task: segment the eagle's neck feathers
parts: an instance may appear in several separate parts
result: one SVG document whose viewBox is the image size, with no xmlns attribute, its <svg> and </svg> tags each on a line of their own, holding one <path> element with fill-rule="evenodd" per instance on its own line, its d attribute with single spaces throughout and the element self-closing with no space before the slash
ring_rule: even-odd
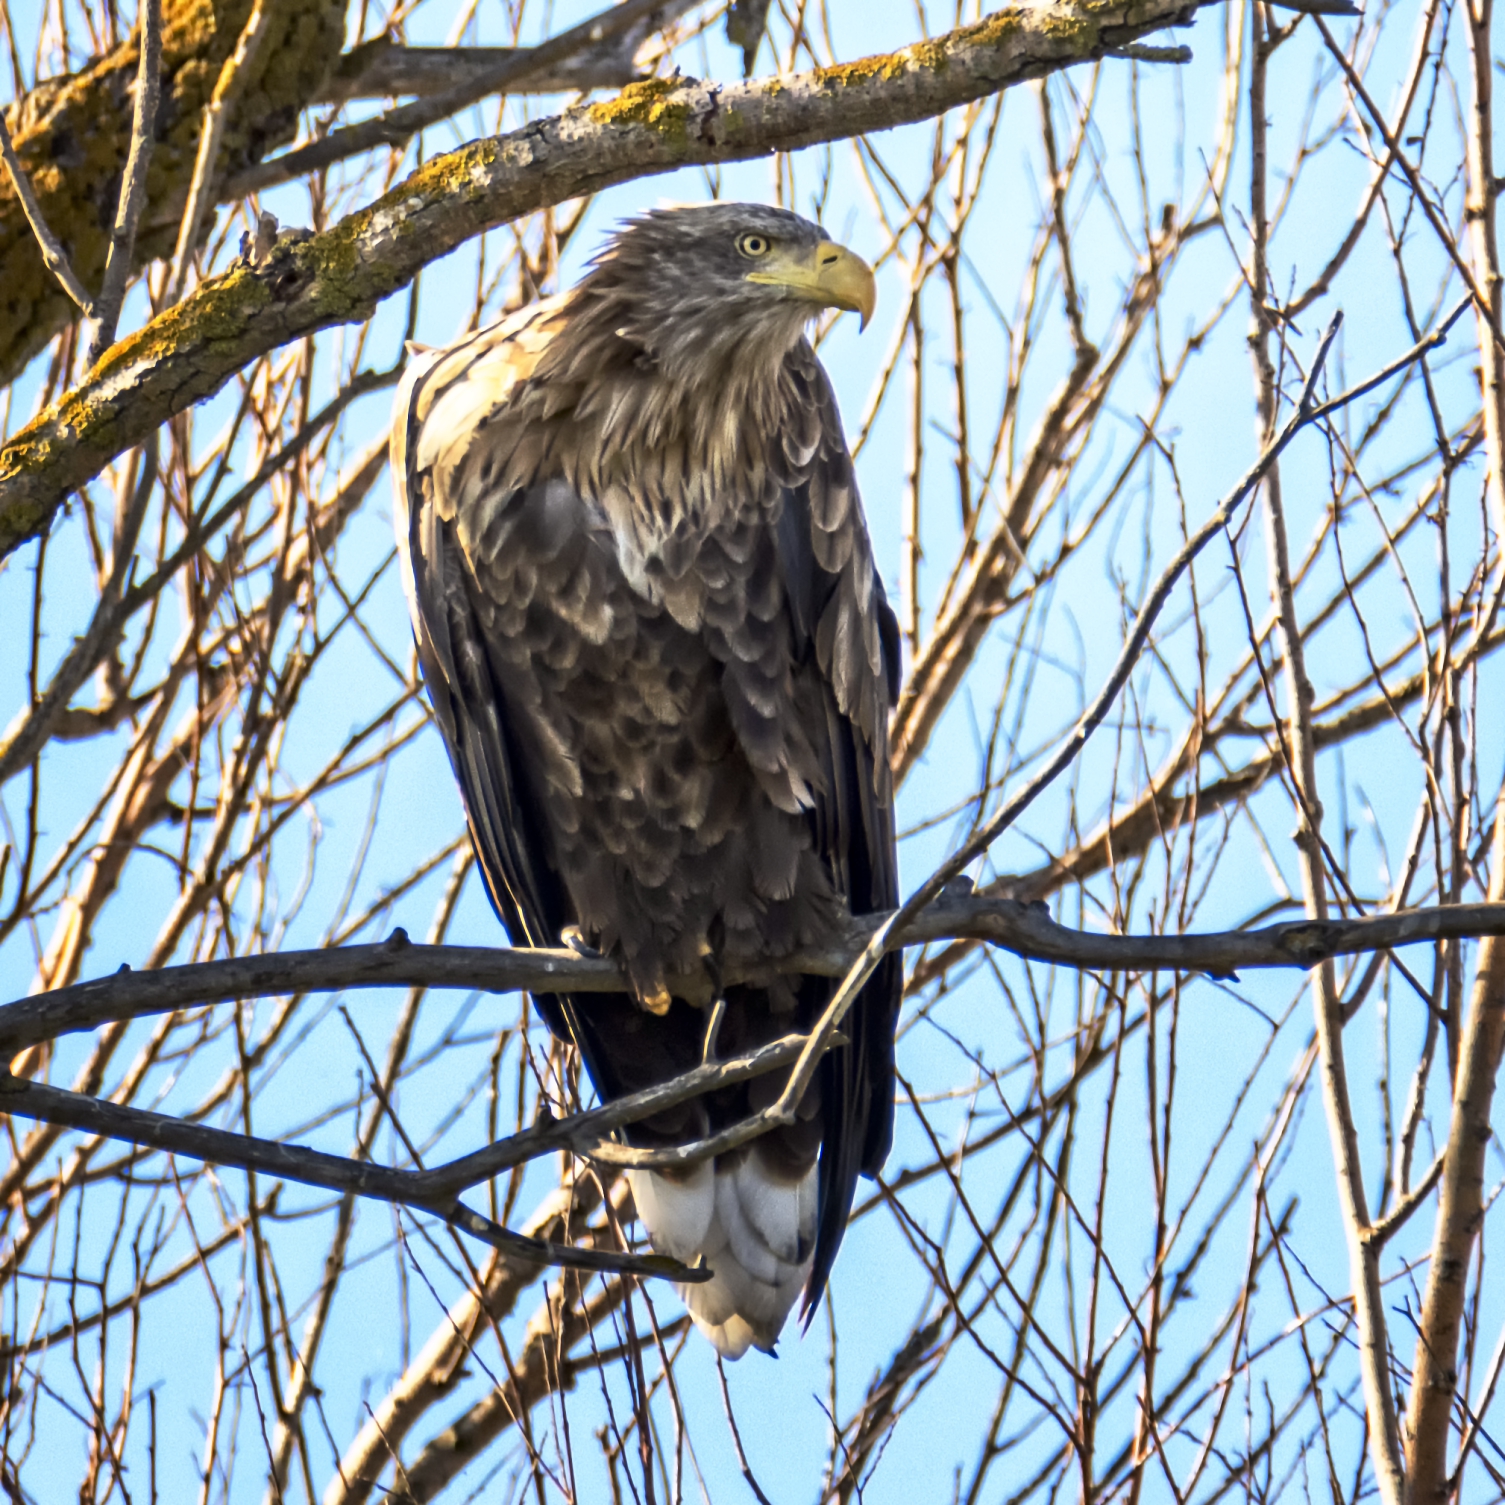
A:
<svg viewBox="0 0 1505 1505">
<path fill-rule="evenodd" d="M 770 504 L 770 465 L 783 471 L 791 434 L 808 428 L 808 395 L 797 375 L 815 362 L 803 335 L 804 314 L 783 309 L 757 320 L 711 322 L 687 317 L 650 330 L 624 297 L 593 295 L 589 281 L 540 310 L 534 326 L 540 333 L 528 363 L 490 422 L 493 441 L 509 452 L 504 470 L 507 486 L 524 486 L 549 474 L 562 474 L 579 493 L 603 507 L 623 544 L 628 567 L 658 552 L 665 539 Z"/>
<path fill-rule="evenodd" d="M 630 372 L 658 393 L 664 412 L 654 417 L 687 432 L 709 429 L 711 442 L 738 427 L 762 429 L 777 416 L 780 380 L 787 357 L 800 342 L 811 311 L 808 306 L 773 302 L 761 307 L 690 287 L 677 288 L 674 299 L 657 298 L 637 278 L 623 277 L 612 262 L 597 266 L 566 298 L 564 328 L 556 344 L 563 364 L 581 356 L 609 385 Z"/>
</svg>

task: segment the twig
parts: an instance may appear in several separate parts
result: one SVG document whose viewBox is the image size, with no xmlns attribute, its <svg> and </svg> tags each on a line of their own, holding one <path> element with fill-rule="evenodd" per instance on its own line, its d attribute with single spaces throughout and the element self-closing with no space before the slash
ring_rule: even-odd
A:
<svg viewBox="0 0 1505 1505">
<path fill-rule="evenodd" d="M 746 1482 L 760 1505 L 771 1505 L 752 1471 L 746 1456 L 740 1433 L 733 1410 L 722 1357 L 719 1352 L 715 1359 L 725 1415 L 728 1423 L 739 1468 Z M 832 1426 L 836 1424 L 833 1417 Z"/>
<path fill-rule="evenodd" d="M 1363 1233 L 1365 1241 L 1380 1248 L 1402 1227 L 1429 1196 L 1440 1178 L 1445 1165 L 1446 1153 L 1438 1153 L 1420 1181 L 1379 1221 L 1370 1225 Z"/>
<path fill-rule="evenodd" d="M 1470 294 L 1470 298 L 1487 326 L 1492 318 L 1490 301 L 1481 289 L 1467 260 L 1460 251 L 1449 227 L 1429 196 L 1419 173 L 1401 149 L 1401 144 L 1386 122 L 1384 113 L 1372 98 L 1349 58 L 1318 15 L 1314 13 L 1313 21 L 1320 32 L 1330 54 L 1343 72 L 1351 89 L 1362 103 L 1390 156 L 1406 178 L 1413 195 Z M 1491 326 L 1493 339 L 1498 343 L 1505 339 L 1497 327 Z"/>
<path fill-rule="evenodd" d="M 275 7 L 272 0 L 256 0 L 234 50 L 222 66 L 214 91 L 204 113 L 194 170 L 168 281 L 167 303 L 176 303 L 181 297 L 204 217 L 212 201 L 214 181 L 225 126 L 243 87 L 247 74 L 269 33 L 270 23 Z"/>
<path fill-rule="evenodd" d="M 142 444 L 136 484 L 116 538 L 110 572 L 103 585 L 87 630 L 75 641 L 53 674 L 47 690 L 22 711 L 0 737 L 0 786 L 34 758 L 67 708 L 67 703 L 119 640 L 120 633 L 136 606 L 129 605 L 127 588 L 136 562 L 136 544 L 158 471 L 158 436 L 154 431 Z"/>
<path fill-rule="evenodd" d="M 25 170 L 17 154 L 2 112 L 0 112 L 0 151 L 23 211 L 38 243 L 44 263 L 57 279 L 65 292 L 88 317 L 92 315 L 93 303 L 74 271 L 66 254 L 48 226 Z"/>
<path fill-rule="evenodd" d="M 1452 1475 L 1447 1482 L 1449 1497 L 1455 1496 L 1469 1454 L 1478 1440 L 1481 1429 L 1480 1422 L 1488 1413 L 1505 1359 L 1505 1327 L 1502 1327 L 1485 1373 L 1485 1377 L 1478 1401 L 1470 1410 L 1464 1432 L 1460 1441 Z"/>
<path fill-rule="evenodd" d="M 1435 330 L 1426 335 L 1401 356 L 1361 382 L 1312 409 L 1308 421 L 1316 422 L 1345 407 L 1401 373 L 1427 354 L 1443 345 L 1456 322 L 1473 304 L 1472 296 L 1466 296 L 1457 303 Z"/>
<path fill-rule="evenodd" d="M 1109 50 L 1108 55 L 1115 58 L 1141 62 L 1182 65 L 1190 63 L 1194 58 L 1190 46 L 1159 46 L 1146 44 L 1132 43 Z"/>
<path fill-rule="evenodd" d="M 99 296 L 91 310 L 95 325 L 89 346 L 88 363 L 91 367 L 115 339 L 141 211 L 145 201 L 147 172 L 152 152 L 160 90 L 161 30 L 161 0 L 144 0 L 141 9 L 141 41 L 131 139 Z"/>
</svg>

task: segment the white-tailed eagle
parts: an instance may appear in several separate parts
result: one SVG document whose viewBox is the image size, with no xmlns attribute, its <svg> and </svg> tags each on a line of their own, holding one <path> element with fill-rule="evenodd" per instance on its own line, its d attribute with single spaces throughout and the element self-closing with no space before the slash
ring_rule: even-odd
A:
<svg viewBox="0 0 1505 1505">
<path fill-rule="evenodd" d="M 587 944 L 621 963 L 631 992 L 537 998 L 550 1028 L 574 1045 L 603 1100 L 640 1090 L 700 1063 L 712 998 L 729 963 L 764 960 L 830 942 L 846 916 L 894 908 L 897 892 L 888 720 L 898 689 L 898 632 L 878 575 L 832 387 L 804 332 L 823 307 L 872 313 L 875 280 L 866 264 L 799 215 L 754 204 L 715 204 L 651 212 L 622 226 L 575 288 L 412 363 L 398 392 L 392 442 L 397 531 L 421 662 L 491 899 L 515 945 Z M 683 1260 L 703 1256 L 715 1279 L 682 1290 L 695 1321 L 726 1356 L 772 1347 L 801 1289 L 807 1315 L 824 1291 L 861 1173 L 877 1174 L 891 1142 L 894 1037 L 901 973 L 891 956 L 868 982 L 800 1110 L 799 1121 L 686 1173 L 633 1172 L 635 1201 L 655 1247 Z M 715 1051 L 723 1058 L 810 1025 L 833 993 L 830 978 L 792 975 L 769 987 L 728 986 Z M 783 1084 L 776 1072 L 634 1125 L 629 1142 L 656 1147 L 700 1138 L 771 1102 Z M 703 977 L 696 1004 L 670 994 L 671 979 Z"/>
</svg>

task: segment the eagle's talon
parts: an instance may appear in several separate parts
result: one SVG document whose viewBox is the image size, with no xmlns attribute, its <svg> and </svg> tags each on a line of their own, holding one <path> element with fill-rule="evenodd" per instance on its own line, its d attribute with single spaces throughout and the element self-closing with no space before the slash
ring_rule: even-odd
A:
<svg viewBox="0 0 1505 1505">
<path fill-rule="evenodd" d="M 571 924 L 564 927 L 559 934 L 563 945 L 577 955 L 588 960 L 604 960 L 604 953 L 587 941 L 579 925 Z"/>
<path fill-rule="evenodd" d="M 661 1018 L 668 1013 L 672 1005 L 672 996 L 664 985 L 660 982 L 652 992 L 644 993 L 639 1000 L 642 1006 L 648 1013 Z"/>
</svg>

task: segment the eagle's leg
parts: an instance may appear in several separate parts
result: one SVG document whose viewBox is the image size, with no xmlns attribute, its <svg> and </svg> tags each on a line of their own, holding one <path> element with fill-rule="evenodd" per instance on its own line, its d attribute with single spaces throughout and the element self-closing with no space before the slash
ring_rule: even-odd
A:
<svg viewBox="0 0 1505 1505">
<path fill-rule="evenodd" d="M 711 1064 L 717 1060 L 716 1046 L 721 1026 L 726 1014 L 727 1007 L 719 955 L 708 951 L 703 957 L 714 994 L 704 1035 L 701 1056 L 702 1064 Z"/>
<path fill-rule="evenodd" d="M 702 1064 L 708 1065 L 717 1061 L 716 1045 L 721 1025 L 726 1014 L 726 1003 L 723 993 L 718 989 L 705 1030 L 702 1052 Z"/>
</svg>

